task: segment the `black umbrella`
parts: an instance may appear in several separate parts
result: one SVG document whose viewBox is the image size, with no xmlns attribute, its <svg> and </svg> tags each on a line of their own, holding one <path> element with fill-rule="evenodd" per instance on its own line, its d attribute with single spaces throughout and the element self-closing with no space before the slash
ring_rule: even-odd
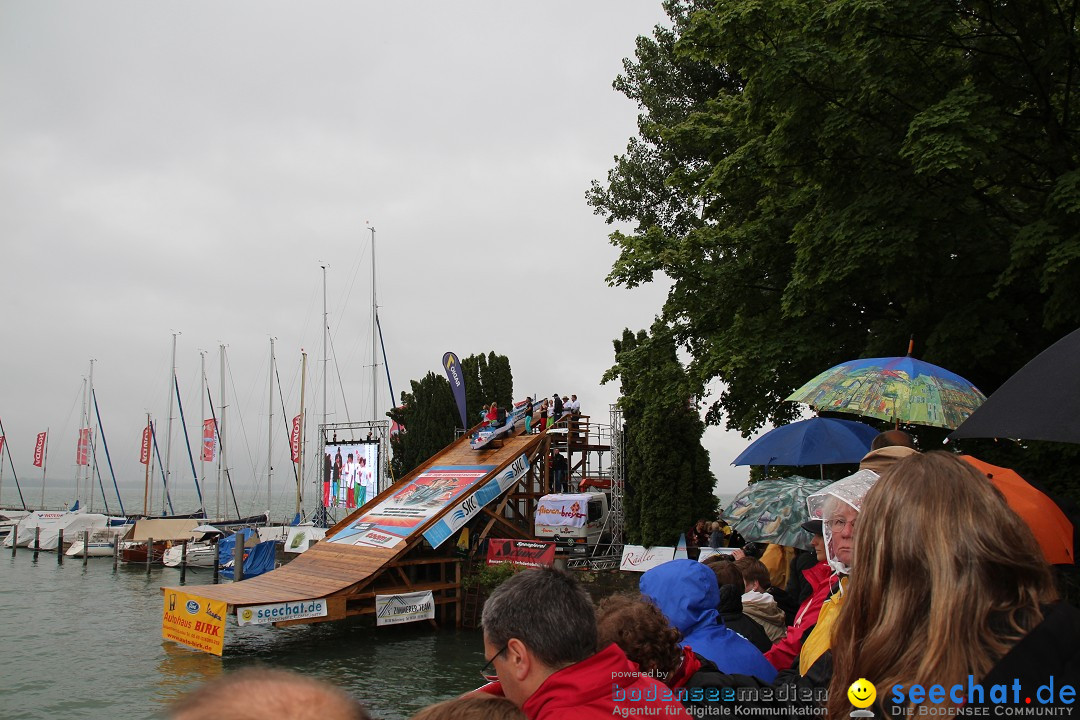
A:
<svg viewBox="0 0 1080 720">
<path fill-rule="evenodd" d="M 998 390 L 949 436 L 950 439 L 974 437 L 995 437 L 1080 443 L 1080 362 L 1080 328 L 1063 338 L 1034 358 L 1006 381 Z"/>
</svg>

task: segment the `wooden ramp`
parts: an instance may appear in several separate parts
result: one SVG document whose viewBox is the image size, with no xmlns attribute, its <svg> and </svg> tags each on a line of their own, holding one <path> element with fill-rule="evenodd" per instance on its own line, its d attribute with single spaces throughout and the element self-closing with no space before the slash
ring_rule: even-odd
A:
<svg viewBox="0 0 1080 720">
<path fill-rule="evenodd" d="M 505 520 L 508 495 L 516 490 L 532 488 L 535 482 L 535 458 L 546 441 L 544 434 L 525 435 L 518 429 L 517 434 L 500 441 L 499 446 L 476 451 L 470 449 L 467 433 L 327 531 L 327 538 L 282 567 L 257 577 L 229 584 L 192 585 L 162 588 L 166 592 L 174 590 L 228 603 L 230 614 L 238 607 L 327 598 L 328 616 L 277 623 L 283 625 L 339 620 L 352 615 L 374 614 L 374 596 L 429 590 L 436 594 L 436 605 L 458 604 L 458 591 L 460 587 L 460 560 L 452 555 L 453 543 L 448 541 L 437 550 L 424 546 L 423 533 L 441 520 L 463 501 L 524 455 L 531 463 L 528 474 L 503 493 L 500 502 L 493 501 L 480 511 L 480 517 L 488 519 L 487 530 L 497 523 L 511 534 L 529 537 Z M 477 466 L 494 466 L 486 475 L 420 525 L 402 542 L 391 548 L 374 547 L 328 542 L 332 537 L 429 468 L 447 466 Z"/>
</svg>

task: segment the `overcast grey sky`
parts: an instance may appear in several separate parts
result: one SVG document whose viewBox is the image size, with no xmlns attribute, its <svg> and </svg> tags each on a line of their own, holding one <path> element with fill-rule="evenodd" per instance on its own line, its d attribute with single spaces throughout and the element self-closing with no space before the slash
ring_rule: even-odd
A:
<svg viewBox="0 0 1080 720">
<path fill-rule="evenodd" d="M 166 423 L 171 335 L 178 330 L 177 370 L 190 431 L 197 438 L 200 350 L 206 350 L 211 388 L 218 397 L 218 344 L 227 344 L 230 394 L 236 400 L 229 442 L 238 480 L 265 474 L 269 339 L 274 335 L 288 415 L 298 412 L 301 347 L 309 352 L 309 392 L 321 394 L 322 264 L 329 264 L 327 292 L 336 363 L 330 364 L 330 421 L 371 418 L 370 231 L 376 227 L 379 312 L 396 393 L 438 365 L 446 349 L 463 355 L 494 350 L 511 358 L 517 396 L 578 393 L 585 411 L 605 424 L 618 387 L 598 383 L 613 360 L 612 341 L 624 328 L 645 329 L 661 306 L 666 285 L 627 290 L 608 288 L 604 279 L 617 253 L 606 239 L 611 229 L 584 202 L 590 180 L 602 178 L 635 130 L 637 108 L 610 86 L 638 37 L 665 20 L 658 0 L 556 0 L 539 3 L 447 2 L 55 2 L 0 0 L 0 289 L 3 301 L 0 410 L 21 482 L 34 486 L 41 478 L 31 459 L 36 432 L 50 428 L 49 477 L 72 478 L 83 380 L 95 358 L 94 381 L 114 465 L 124 485 L 142 484 L 137 441 L 147 412 Z M 727 465 L 748 442 L 714 428 L 705 437 L 722 495 L 744 487 L 747 469 Z M 6 462 L 2 501 L 16 498 Z M 380 417 L 389 403 L 385 384 L 380 389 Z"/>
</svg>

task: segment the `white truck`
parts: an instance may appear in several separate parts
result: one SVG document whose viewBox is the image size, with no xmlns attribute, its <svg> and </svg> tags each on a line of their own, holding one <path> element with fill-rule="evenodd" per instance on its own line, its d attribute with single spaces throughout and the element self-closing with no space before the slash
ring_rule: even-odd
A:
<svg viewBox="0 0 1080 720">
<path fill-rule="evenodd" d="M 537 539 L 556 541 L 556 552 L 575 557 L 598 554 L 593 551 L 599 546 L 600 553 L 604 552 L 604 546 L 611 543 L 610 530 L 605 527 L 609 512 L 610 503 L 608 494 L 601 492 L 587 492 L 583 493 L 549 494 L 539 498 L 534 518 L 534 534 Z"/>
</svg>

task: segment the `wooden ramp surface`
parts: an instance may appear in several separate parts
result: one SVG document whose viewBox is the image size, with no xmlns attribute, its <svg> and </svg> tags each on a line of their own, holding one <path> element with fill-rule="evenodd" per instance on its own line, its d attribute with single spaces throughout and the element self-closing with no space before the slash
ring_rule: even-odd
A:
<svg viewBox="0 0 1080 720">
<path fill-rule="evenodd" d="M 171 589 L 238 606 L 290 602 L 320 598 L 344 591 L 378 573 L 388 564 L 409 550 L 415 538 L 453 509 L 466 495 L 462 495 L 442 509 L 395 548 L 378 548 L 320 541 L 286 565 L 260 576 L 229 584 L 188 585 Z M 495 473 L 522 454 L 530 454 L 542 436 L 518 434 L 505 439 L 500 447 L 475 451 L 470 449 L 468 435 L 461 438 L 330 529 L 326 532 L 329 538 L 365 513 L 371 507 L 400 489 L 428 467 L 439 466 L 493 465 Z M 472 486 L 471 493 L 478 489 L 491 477 L 490 473 Z"/>
</svg>

